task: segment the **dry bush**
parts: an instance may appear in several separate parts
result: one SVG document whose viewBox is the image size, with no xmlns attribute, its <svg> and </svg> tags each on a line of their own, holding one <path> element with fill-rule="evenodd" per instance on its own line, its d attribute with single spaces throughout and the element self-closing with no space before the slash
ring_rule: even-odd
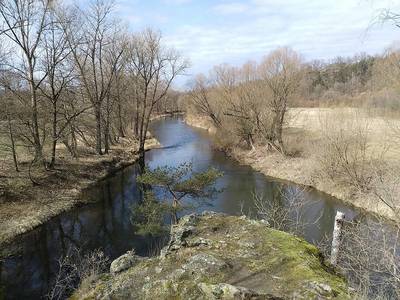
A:
<svg viewBox="0 0 400 300">
<path fill-rule="evenodd" d="M 345 224 L 343 233 L 341 250 L 339 254 L 338 266 L 347 276 L 351 285 L 356 289 L 361 298 L 370 299 L 399 299 L 400 295 L 400 250 L 399 241 L 400 228 L 397 224 L 390 227 L 385 220 L 379 219 L 371 219 L 360 222 L 349 222 Z"/>
<path fill-rule="evenodd" d="M 255 193 L 253 193 L 253 199 L 256 210 L 256 215 L 267 222 L 270 227 L 279 230 L 288 231 L 295 234 L 301 234 L 307 226 L 317 223 L 322 216 L 322 212 L 315 220 L 309 221 L 306 220 L 305 212 L 315 203 L 306 198 L 304 193 L 304 189 L 289 186 L 284 188 L 279 188 L 273 191 L 272 197 Z"/>
<path fill-rule="evenodd" d="M 346 276 L 350 286 L 355 290 L 354 299 L 364 300 L 369 299 L 378 299 L 383 300 L 398 299 L 400 295 L 400 238 L 400 231 L 399 223 L 392 223 L 382 218 L 367 216 L 363 216 L 362 219 L 345 222 L 342 228 L 341 243 L 337 263 L 337 267 L 340 272 Z M 325 257 L 329 257 L 331 252 L 332 237 L 325 236 L 318 244 L 318 247 Z"/>
<path fill-rule="evenodd" d="M 400 178 L 398 175 L 400 166 L 389 166 L 386 164 L 382 164 L 377 168 L 375 170 L 374 179 L 372 183 L 372 191 L 375 196 L 379 201 L 387 206 L 391 210 L 396 221 L 400 223 L 400 203 L 399 199 L 400 189 Z"/>
<path fill-rule="evenodd" d="M 224 152 L 228 153 L 237 145 L 238 141 L 234 134 L 227 129 L 226 128 L 222 128 L 219 130 L 217 130 L 215 135 L 213 138 L 213 145 L 218 149 Z"/>
<path fill-rule="evenodd" d="M 285 146 L 286 155 L 290 157 L 296 157 L 301 156 L 302 152 L 303 154 L 307 147 L 307 144 L 304 137 L 296 134 L 285 134 L 284 142 Z"/>
<path fill-rule="evenodd" d="M 389 88 L 385 88 L 373 93 L 368 97 L 366 98 L 365 105 L 366 107 L 371 108 L 377 109 L 387 113 L 393 112 L 392 113 L 400 112 L 400 99 L 399 95 L 398 90 Z"/>
<path fill-rule="evenodd" d="M 384 146 L 372 149 L 370 140 L 368 122 L 356 113 L 350 112 L 349 115 L 340 112 L 329 115 L 325 115 L 321 121 L 321 129 L 322 137 L 315 150 L 318 163 L 319 172 L 331 179 L 332 181 L 354 187 L 362 191 L 368 191 L 373 177 L 373 170 L 375 165 L 381 161 L 386 150 Z"/>
<path fill-rule="evenodd" d="M 80 285 L 82 289 L 90 289 L 92 283 L 98 278 L 100 274 L 104 273 L 108 270 L 109 260 L 102 251 L 96 250 L 88 254 L 84 255 L 77 248 L 70 248 L 65 256 L 59 260 L 59 268 L 51 289 L 47 296 L 48 299 L 64 299 L 71 294 L 76 287 Z"/>
</svg>

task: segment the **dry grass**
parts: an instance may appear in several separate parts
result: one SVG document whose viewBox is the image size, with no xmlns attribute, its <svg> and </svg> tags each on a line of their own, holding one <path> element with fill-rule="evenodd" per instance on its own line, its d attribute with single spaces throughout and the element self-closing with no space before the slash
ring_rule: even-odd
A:
<svg viewBox="0 0 400 300">
<path fill-rule="evenodd" d="M 204 116 L 186 115 L 185 118 L 185 122 L 189 125 L 206 130 L 211 133 L 216 133 L 216 129 L 215 126 L 212 125 L 208 118 L 209 117 Z"/>
<path fill-rule="evenodd" d="M 286 141 L 288 149 L 292 156 L 283 156 L 277 153 L 270 152 L 263 146 L 258 145 L 255 149 L 250 151 L 246 149 L 236 148 L 230 154 L 239 161 L 248 164 L 266 175 L 290 181 L 303 185 L 314 187 L 319 190 L 334 196 L 356 206 L 390 218 L 396 217 L 393 211 L 380 200 L 375 190 L 379 190 L 379 193 L 399 207 L 400 183 L 395 179 L 400 177 L 400 136 L 394 129 L 400 129 L 400 118 L 391 117 L 369 110 L 353 108 L 297 108 L 290 110 L 289 123 L 286 129 Z M 363 190 L 348 183 L 348 179 L 337 176 L 326 176 L 321 173 L 321 166 L 318 159 L 326 146 L 326 140 L 327 130 L 341 128 L 348 131 L 346 135 L 350 137 L 350 141 L 355 128 L 363 125 L 368 138 L 364 161 L 375 161 L 375 165 L 365 166 L 366 177 L 371 176 L 370 189 Z M 195 118 L 191 118 L 189 124 L 196 126 Z M 203 123 L 200 127 L 205 127 Z"/>
</svg>

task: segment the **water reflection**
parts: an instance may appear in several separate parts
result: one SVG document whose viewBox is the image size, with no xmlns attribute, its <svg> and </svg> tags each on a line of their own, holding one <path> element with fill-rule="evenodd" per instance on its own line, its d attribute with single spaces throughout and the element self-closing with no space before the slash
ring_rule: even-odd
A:
<svg viewBox="0 0 400 300">
<path fill-rule="evenodd" d="M 73 246 L 88 251 L 101 249 L 112 259 L 133 248 L 141 255 L 147 255 L 152 252 L 157 239 L 138 236 L 133 232 L 130 220 L 131 214 L 130 209 L 131 205 L 141 200 L 141 192 L 135 181 L 138 170 L 138 166 L 131 166 L 93 188 L 83 196 L 96 202 L 80 207 L 56 217 L 44 225 L 18 239 L 12 246 L 14 255 L 0 262 L 1 283 L 5 288 L 7 299 L 38 299 L 46 294 L 58 267 L 58 260 Z M 192 162 L 194 171 L 203 171 L 212 166 L 224 172 L 224 176 L 217 181 L 217 188 L 224 190 L 212 202 L 212 206 L 202 205 L 195 209 L 199 211 L 207 209 L 238 215 L 242 212 L 254 215 L 255 210 L 251 195 L 252 192 L 262 193 L 268 198 L 272 199 L 277 190 L 300 189 L 299 187 L 278 182 L 268 178 L 246 166 L 241 165 L 229 159 L 223 154 L 211 148 L 211 142 L 206 133 L 188 126 L 178 119 L 168 119 L 155 122 L 150 129 L 164 147 L 147 153 L 146 162 L 152 168 L 165 165 L 177 166 L 183 162 Z M 311 190 L 305 192 L 305 197 L 312 203 L 304 213 L 305 218 L 313 222 L 318 219 L 317 224 L 305 227 L 304 236 L 308 241 L 314 242 L 331 233 L 335 212 L 339 209 L 345 212 L 348 217 L 352 218 L 357 215 L 355 211 L 332 198 Z"/>
</svg>

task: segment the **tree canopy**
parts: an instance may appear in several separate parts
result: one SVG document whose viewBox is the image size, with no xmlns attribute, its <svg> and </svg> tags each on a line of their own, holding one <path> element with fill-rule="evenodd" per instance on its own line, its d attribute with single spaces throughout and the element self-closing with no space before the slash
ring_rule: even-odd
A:
<svg viewBox="0 0 400 300">
<path fill-rule="evenodd" d="M 214 168 L 210 168 L 202 172 L 193 172 L 192 164 L 188 163 L 184 163 L 175 167 L 164 166 L 156 168 L 152 170 L 146 167 L 142 175 L 137 176 L 137 182 L 141 184 L 144 190 L 144 198 L 142 203 L 133 207 L 133 211 L 132 222 L 139 233 L 159 234 L 162 230 L 164 216 L 171 213 L 174 224 L 178 221 L 178 212 L 190 206 L 183 203 L 185 197 L 190 197 L 191 200 L 199 201 L 203 199 L 211 200 L 219 191 L 214 185 L 217 179 L 223 175 L 223 173 Z M 166 199 L 156 199 L 156 195 L 152 189 L 157 187 L 160 188 L 168 195 Z"/>
</svg>

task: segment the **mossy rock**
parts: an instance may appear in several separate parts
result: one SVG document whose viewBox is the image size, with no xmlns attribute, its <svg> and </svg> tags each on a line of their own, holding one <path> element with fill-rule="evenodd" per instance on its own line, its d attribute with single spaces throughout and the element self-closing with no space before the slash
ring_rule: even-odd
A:
<svg viewBox="0 0 400 300">
<path fill-rule="evenodd" d="M 144 260 L 131 268 L 114 276 L 105 276 L 90 286 L 81 287 L 71 298 L 78 299 L 221 299 L 351 299 L 345 280 L 324 263 L 322 256 L 316 247 L 290 234 L 269 228 L 264 223 L 239 217 L 208 213 L 202 216 L 184 218 L 172 231 L 171 243 L 164 249 L 162 256 Z M 186 232 L 184 239 L 174 237 L 175 232 Z M 190 234 L 181 228 L 186 226 L 190 229 Z"/>
</svg>

